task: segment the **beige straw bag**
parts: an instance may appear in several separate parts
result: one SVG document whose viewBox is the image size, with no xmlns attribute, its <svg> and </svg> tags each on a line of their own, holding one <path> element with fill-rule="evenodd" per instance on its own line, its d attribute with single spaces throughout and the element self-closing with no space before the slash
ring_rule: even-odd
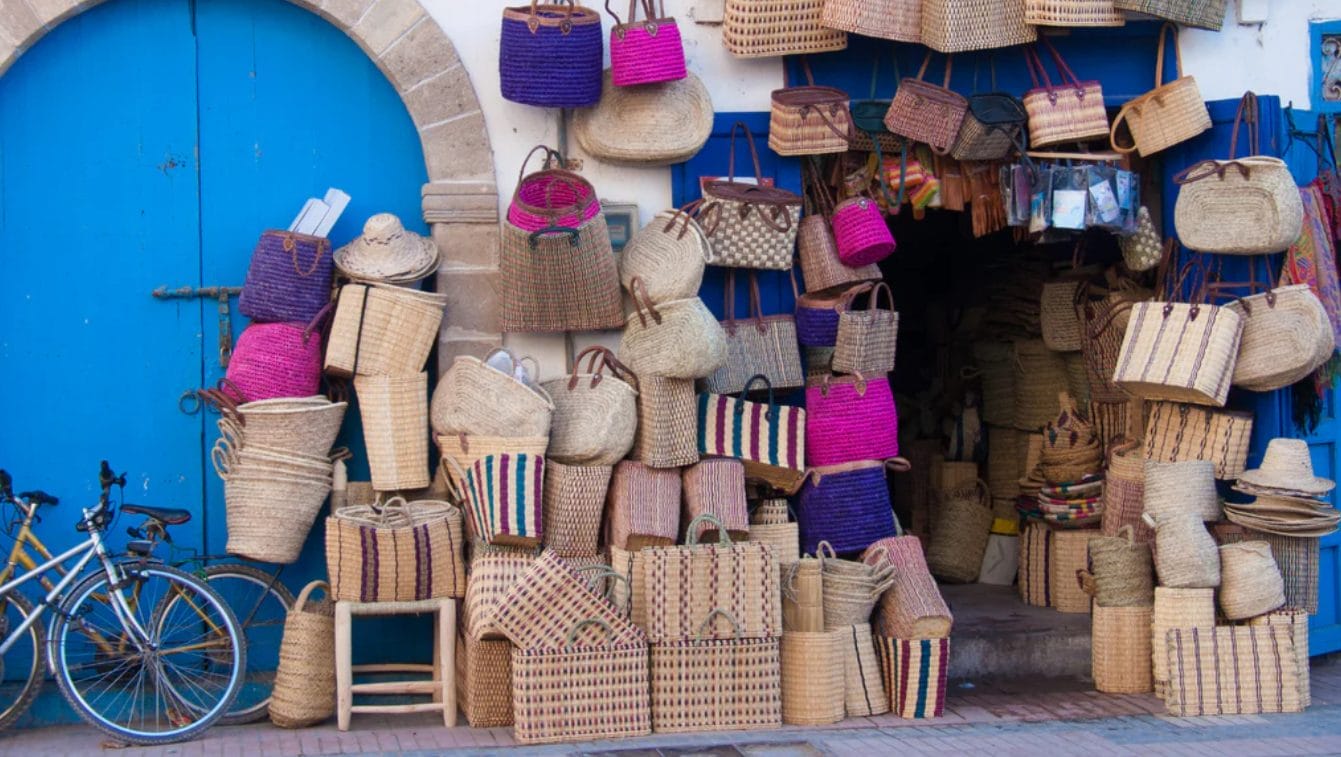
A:
<svg viewBox="0 0 1341 757">
<path fill-rule="evenodd" d="M 921 12 L 921 43 L 942 53 L 953 53 L 1013 46 L 1035 41 L 1038 35 L 1035 28 L 1025 22 L 1024 0 L 923 0 Z"/>
<path fill-rule="evenodd" d="M 824 627 L 828 630 L 840 629 L 848 626 L 869 622 L 875 605 L 886 590 L 892 586 L 895 569 L 881 554 L 868 553 L 863 562 L 841 560 L 837 558 L 828 542 L 820 542 L 817 551 L 823 579 L 823 595 Z M 868 563 L 865 559 L 872 559 L 875 563 Z"/>
<path fill-rule="evenodd" d="M 689 213 L 681 210 L 666 210 L 659 213 L 629 240 L 619 255 L 620 280 L 625 289 L 631 289 L 634 277 L 642 281 L 652 302 L 657 303 L 683 299 L 697 296 L 701 285 L 707 260 L 711 254 L 710 244 L 704 230 Z"/>
<path fill-rule="evenodd" d="M 784 632 L 818 633 L 825 630 L 823 600 L 823 576 L 818 559 L 806 557 L 782 566 L 781 573 L 782 608 Z"/>
<path fill-rule="evenodd" d="M 801 64 L 807 83 L 773 90 L 770 96 L 770 121 L 768 145 L 775 153 L 785 156 L 815 155 L 846 152 L 854 131 L 847 93 L 834 87 L 816 86 L 806 57 L 801 57 Z"/>
<path fill-rule="evenodd" d="M 943 638 L 949 635 L 953 622 L 953 617 L 926 565 L 920 541 L 914 535 L 882 539 L 873 546 L 884 546 L 888 563 L 896 568 L 893 584 L 880 600 L 880 624 L 884 633 L 900 638 Z"/>
<path fill-rule="evenodd" d="M 1094 608 L 1092 626 L 1092 673 L 1097 691 L 1113 694 L 1135 694 L 1149 692 L 1153 689 L 1151 632 L 1153 605 L 1112 607 L 1098 605 Z"/>
<path fill-rule="evenodd" d="M 689 71 L 682 79 L 639 86 L 614 86 L 609 68 L 604 72 L 600 100 L 594 107 L 573 110 L 572 128 L 574 136 L 584 152 L 605 163 L 639 167 L 660 167 L 685 162 L 698 153 L 711 135 L 714 110 L 708 90 L 698 76 Z"/>
<path fill-rule="evenodd" d="M 935 512 L 933 527 L 933 537 L 926 553 L 926 560 L 932 574 L 949 583 L 973 583 L 979 575 L 993 520 L 990 492 L 985 482 L 978 480 L 972 485 L 945 492 Z"/>
<path fill-rule="evenodd" d="M 284 463 L 277 454 L 269 462 L 252 457 L 246 460 L 224 439 L 220 439 L 210 454 L 216 471 L 224 482 L 228 538 L 226 552 L 261 562 L 288 564 L 297 560 L 316 517 L 332 488 L 332 473 L 328 462 L 321 471 L 312 469 L 310 460 L 299 458 Z"/>
<path fill-rule="evenodd" d="M 1082 349 L 1084 329 L 1078 308 L 1085 282 L 1075 279 L 1046 282 L 1043 286 L 1040 301 L 1040 320 L 1044 344 L 1052 351 L 1061 352 L 1078 351 Z"/>
<path fill-rule="evenodd" d="M 1245 541 L 1220 546 L 1221 582 L 1218 596 L 1220 608 L 1229 620 L 1241 620 L 1261 615 L 1279 608 L 1285 604 L 1284 584 L 1280 571 L 1272 554 L 1270 544 L 1264 541 Z"/>
<path fill-rule="evenodd" d="M 780 653 L 781 658 L 782 718 L 784 723 L 795 725 L 827 725 L 841 721 L 845 713 L 845 667 L 843 649 L 843 631 L 813 632 L 788 631 L 782 634 Z"/>
<path fill-rule="evenodd" d="M 1288 628 L 1293 642 L 1299 667 L 1299 696 L 1303 707 L 1311 706 L 1310 663 L 1308 634 L 1309 620 L 1309 612 L 1300 609 L 1286 608 L 1247 620 L 1249 626 L 1282 626 Z"/>
<path fill-rule="evenodd" d="M 630 291 L 636 310 L 628 316 L 619 347 L 619 356 L 632 372 L 640 376 L 658 376 L 671 378 L 694 379 L 711 375 L 727 361 L 727 334 L 698 296 L 656 304 L 652 303 L 640 279 L 634 278 Z"/>
<path fill-rule="evenodd" d="M 1157 519 L 1145 512 L 1143 519 L 1155 529 L 1155 563 L 1160 586 L 1175 588 L 1199 588 L 1212 589 L 1220 585 L 1221 578 L 1219 553 L 1216 544 L 1199 517 L 1191 514 L 1168 515 Z"/>
<path fill-rule="evenodd" d="M 890 700 L 884 686 L 882 672 L 870 623 L 860 623 L 836 630 L 842 637 L 845 678 L 845 709 L 847 717 L 864 717 L 882 714 L 890 710 Z"/>
<path fill-rule="evenodd" d="M 1114 150 L 1123 153 L 1137 152 L 1144 157 L 1193 138 L 1212 127 L 1212 121 L 1194 76 L 1183 76 L 1180 46 L 1177 27 L 1171 23 L 1166 23 L 1159 34 L 1155 73 L 1155 89 L 1124 104 L 1111 125 L 1110 142 Z M 1165 40 L 1171 31 L 1173 35 L 1177 78 L 1164 84 Z M 1133 146 L 1118 145 L 1117 137 L 1118 127 L 1125 120 L 1133 138 Z"/>
<path fill-rule="evenodd" d="M 1116 27 L 1125 25 L 1125 16 L 1119 11 L 1115 9 L 1112 0 L 1025 0 L 1025 22 L 1032 25 L 1059 27 Z"/>
<path fill-rule="evenodd" d="M 541 385 L 554 403 L 547 457 L 568 465 L 611 466 L 624 458 L 633 447 L 637 421 L 637 378 L 605 347 L 594 345 L 580 352 L 574 360 L 572 372 L 566 377 L 545 382 Z M 583 359 L 589 356 L 585 371 L 580 373 Z"/>
<path fill-rule="evenodd" d="M 1221 508 L 1213 476 L 1213 465 L 1208 462 L 1195 460 L 1172 463 L 1147 460 L 1144 465 L 1144 483 L 1143 487 L 1144 511 L 1157 518 L 1187 514 L 1193 515 L 1206 522 L 1213 522 L 1220 519 Z"/>
<path fill-rule="evenodd" d="M 1150 544 L 1135 542 L 1133 525 L 1125 525 L 1112 537 L 1094 537 L 1088 542 L 1089 560 L 1096 590 L 1095 603 L 1100 607 L 1134 607 L 1149 606 L 1153 601 L 1153 570 Z"/>
<path fill-rule="evenodd" d="M 1052 607 L 1061 613 L 1089 613 L 1092 608 L 1092 598 L 1082 585 L 1080 575 L 1085 572 L 1088 562 L 1089 542 L 1100 535 L 1097 529 L 1058 529 L 1052 534 L 1049 559 L 1050 602 Z"/>
<path fill-rule="evenodd" d="M 388 285 L 351 283 L 341 287 L 325 355 L 324 369 L 329 374 L 346 377 L 356 375 L 400 375 L 422 371 L 430 351 L 436 342 L 447 298 L 443 295 Z"/>
<path fill-rule="evenodd" d="M 397 495 L 378 505 L 352 505 L 342 508 L 326 520 L 325 542 L 326 562 L 332 586 L 327 590 L 334 599 L 359 602 L 406 602 L 445 597 L 464 598 L 466 587 L 463 514 L 459 508 L 445 501 L 424 500 L 408 502 Z"/>
<path fill-rule="evenodd" d="M 638 421 L 633 449 L 629 457 L 652 468 L 676 468 L 693 464 L 698 461 L 697 397 L 694 380 L 643 375 L 639 380 L 639 395 L 637 399 Z"/>
<path fill-rule="evenodd" d="M 549 437 L 554 403 L 541 389 L 531 387 L 513 377 L 521 360 L 504 348 L 492 350 L 484 361 L 471 356 L 458 356 L 439 382 L 432 399 L 431 416 L 433 429 L 439 434 L 463 434 L 502 437 Z M 512 373 L 504 373 L 488 364 L 488 359 L 499 353 L 508 355 Z"/>
<path fill-rule="evenodd" d="M 921 40 L 921 0 L 825 0 L 821 18 L 822 26 L 864 36 L 918 44 Z"/>
<path fill-rule="evenodd" d="M 1175 628 L 1214 628 L 1216 619 L 1213 589 L 1185 589 L 1156 586 L 1151 625 L 1152 670 L 1156 695 L 1162 696 L 1169 679 L 1166 633 Z"/>
<path fill-rule="evenodd" d="M 751 515 L 747 540 L 766 543 L 771 546 L 775 559 L 781 568 L 783 578 L 786 578 L 790 565 L 800 560 L 799 535 L 798 524 L 789 520 L 790 507 L 786 499 L 774 499 L 761 502 Z M 785 594 L 784 597 L 784 628 L 786 627 L 785 618 Z"/>
<path fill-rule="evenodd" d="M 334 607 L 329 595 L 329 586 L 323 581 L 314 581 L 305 586 L 296 599 L 285 620 L 283 634 L 269 707 L 270 720 L 276 725 L 285 728 L 302 728 L 319 724 L 336 713 Z M 318 590 L 326 592 L 327 598 L 319 602 L 311 600 L 311 594 Z"/>
<path fill-rule="evenodd" d="M 1289 629 L 1281 626 L 1222 626 L 1213 628 L 1174 629 L 1168 634 L 1166 650 L 1169 661 L 1169 679 L 1165 698 L 1168 714 L 1175 716 L 1242 715 L 1247 714 L 1302 711 L 1299 680 L 1301 675 Z"/>
<path fill-rule="evenodd" d="M 726 0 L 722 29 L 722 40 L 728 51 L 737 58 L 772 57 L 843 50 L 847 47 L 847 33 L 823 27 L 821 17 L 825 0 Z"/>
<path fill-rule="evenodd" d="M 1336 347 L 1333 329 L 1321 301 L 1307 284 L 1273 286 L 1263 293 L 1257 293 L 1228 302 L 1224 307 L 1242 315 L 1244 327 L 1232 377 L 1233 385 L 1258 392 L 1267 392 L 1286 387 L 1307 377 L 1329 360 Z"/>
<path fill-rule="evenodd" d="M 377 491 L 390 491 L 426 487 L 430 482 L 428 459 L 428 419 L 424 411 L 428 405 L 427 372 L 403 376 L 356 376 L 354 382 L 364 433 L 372 482 Z"/>
</svg>

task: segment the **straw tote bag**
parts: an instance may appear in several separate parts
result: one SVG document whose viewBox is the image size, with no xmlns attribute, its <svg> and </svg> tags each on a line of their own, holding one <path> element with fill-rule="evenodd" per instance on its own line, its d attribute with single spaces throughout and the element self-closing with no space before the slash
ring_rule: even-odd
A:
<svg viewBox="0 0 1341 757">
<path fill-rule="evenodd" d="M 687 161 L 699 152 L 711 134 L 713 107 L 708 90 L 697 76 L 691 73 L 672 81 L 631 87 L 618 86 L 612 82 L 611 72 L 604 73 L 601 101 L 592 108 L 576 109 L 571 126 L 578 143 L 587 154 L 606 163 L 639 167 L 660 167 Z"/>
<path fill-rule="evenodd" d="M 660 3 L 659 12 L 655 0 L 629 0 L 628 22 L 622 21 L 606 3 L 606 9 L 616 22 L 611 29 L 609 41 L 611 68 L 613 84 L 618 87 L 649 84 L 679 80 L 686 77 L 685 56 L 680 32 L 675 19 L 665 15 L 664 0 Z M 641 23 L 635 20 L 640 3 L 644 12 L 644 19 Z"/>
<path fill-rule="evenodd" d="M 603 43 L 600 16 L 596 11 L 575 4 L 574 0 L 548 5 L 539 5 L 533 0 L 530 6 L 504 8 L 499 53 L 499 70 L 502 96 L 507 100 L 540 107 L 579 108 L 594 105 L 600 98 Z"/>
<path fill-rule="evenodd" d="M 771 91 L 771 101 L 768 146 L 779 155 L 790 156 L 835 153 L 845 152 L 854 133 L 847 93 L 837 88 L 816 85 L 807 60 L 802 56 L 801 64 L 807 83 L 803 86 L 791 86 Z"/>
<path fill-rule="evenodd" d="M 805 216 L 801 219 L 798 237 L 798 253 L 806 292 L 822 292 L 851 284 L 879 280 L 882 274 L 875 263 L 851 267 L 841 259 L 831 219 L 834 214 L 834 203 L 826 183 L 820 176 L 814 159 L 803 162 L 804 173 L 806 177 Z M 801 294 L 795 289 L 795 275 L 792 279 L 794 294 L 799 300 Z"/>
<path fill-rule="evenodd" d="M 684 469 L 682 476 L 683 507 L 681 520 L 687 523 L 701 515 L 707 514 L 717 518 L 726 528 L 734 540 L 744 540 L 750 529 L 744 468 L 741 460 L 725 457 L 704 458 L 697 463 Z M 696 538 L 710 536 L 707 525 L 700 525 Z"/>
<path fill-rule="evenodd" d="M 627 455 L 633 445 L 637 422 L 637 378 L 604 347 L 592 346 L 577 354 L 569 377 L 552 380 L 541 384 L 554 400 L 555 409 L 553 414 L 547 456 L 567 465 L 602 466 L 613 465 Z M 580 373 L 579 369 L 584 358 L 588 358 L 586 371 Z"/>
<path fill-rule="evenodd" d="M 811 292 L 796 295 L 796 318 L 799 342 L 808 347 L 836 347 L 837 335 L 841 314 L 850 304 L 856 296 L 870 291 L 873 285 L 868 282 L 861 282 L 843 291 L 819 293 Z"/>
<path fill-rule="evenodd" d="M 806 463 L 811 466 L 827 466 L 862 460 L 886 460 L 897 457 L 899 452 L 897 412 L 888 378 L 866 378 L 860 375 L 827 376 L 807 382 L 806 399 L 808 419 L 806 426 Z"/>
<path fill-rule="evenodd" d="M 396 496 L 379 505 L 353 505 L 342 508 L 326 519 L 325 551 L 332 596 L 337 600 L 361 602 L 396 601 L 414 601 L 443 597 L 464 597 L 466 588 L 463 515 L 459 508 L 446 502 L 428 500 L 411 502 Z"/>
<path fill-rule="evenodd" d="M 820 22 L 826 27 L 870 37 L 918 44 L 921 40 L 921 0 L 825 0 Z"/>
<path fill-rule="evenodd" d="M 226 371 L 226 378 L 239 395 L 239 402 L 251 402 L 276 398 L 305 397 L 317 394 L 320 385 L 322 358 L 322 341 L 319 327 L 320 315 L 310 323 L 253 323 L 247 326 L 238 339 Z"/>
<path fill-rule="evenodd" d="M 330 598 L 330 587 L 323 581 L 313 581 L 304 587 L 288 612 L 284 623 L 278 664 L 268 711 L 271 722 L 283 728 L 301 728 L 319 724 L 336 713 L 335 638 L 334 605 Z M 310 597 L 315 590 L 327 593 L 326 599 L 317 602 Z"/>
<path fill-rule="evenodd" d="M 701 378 L 711 375 L 724 365 L 728 356 L 726 335 L 721 326 L 698 297 L 653 304 L 640 279 L 634 278 L 630 291 L 636 312 L 628 317 L 619 346 L 619 355 L 630 370 L 639 375 L 689 379 Z"/>
<path fill-rule="evenodd" d="M 530 548 L 539 546 L 543 532 L 544 457 L 527 453 L 504 453 L 484 456 L 465 469 L 453 460 L 447 461 L 456 471 L 456 479 L 448 478 L 449 483 L 455 490 L 456 500 L 462 503 L 470 518 L 473 534 L 486 544 Z"/>
<path fill-rule="evenodd" d="M 1125 16 L 1114 8 L 1113 0 L 1025 0 L 1025 19 L 1028 24 L 1041 26 L 1064 27 L 1113 27 L 1124 26 L 1126 21 Z"/>
<path fill-rule="evenodd" d="M 1181 54 L 1177 28 L 1171 23 L 1162 27 L 1158 43 L 1155 89 L 1125 104 L 1113 122 L 1110 132 L 1110 141 L 1114 150 L 1123 153 L 1137 152 L 1144 157 L 1193 138 L 1212 127 L 1211 118 L 1194 77 L 1182 75 Z M 1177 77 L 1174 81 L 1164 84 L 1165 40 L 1172 31 Z M 1117 137 L 1118 126 L 1125 121 L 1133 139 L 1132 146 L 1119 145 Z"/>
<path fill-rule="evenodd" d="M 1235 120 L 1229 160 L 1204 160 L 1175 175 L 1174 180 L 1180 187 L 1175 204 L 1174 222 L 1178 238 L 1184 246 L 1195 251 L 1243 255 L 1275 253 L 1289 248 L 1298 238 L 1303 226 L 1303 206 L 1299 191 L 1287 165 L 1281 159 L 1260 154 L 1259 115 L 1256 94 L 1247 91 L 1242 97 Z M 1239 123 L 1247 124 L 1251 157 L 1237 158 Z"/>
<path fill-rule="evenodd" d="M 340 288 L 325 355 L 324 369 L 328 374 L 345 377 L 356 375 L 394 375 L 421 371 L 437 338 L 447 296 L 383 284 L 367 284 L 349 283 Z"/>
<path fill-rule="evenodd" d="M 927 143 L 938 156 L 948 154 L 954 145 L 968 109 L 968 100 L 949 88 L 953 59 L 947 55 L 943 84 L 939 86 L 922 81 L 933 54 L 929 50 L 915 78 L 904 78 L 900 83 L 884 120 L 885 126 L 890 132 L 913 141 Z"/>
<path fill-rule="evenodd" d="M 1226 0 L 1111 0 L 1116 9 L 1146 14 L 1189 26 L 1216 31 L 1221 30 L 1226 14 Z"/>
<path fill-rule="evenodd" d="M 1027 113 L 1022 102 L 1016 96 L 1002 92 L 989 92 L 971 95 L 968 99 L 968 109 L 950 155 L 958 161 L 999 160 L 1005 158 L 1013 147 L 1021 146 L 1023 131 L 1027 122 Z M 995 69 L 993 65 L 992 78 L 995 89 Z"/>
<path fill-rule="evenodd" d="M 894 371 L 899 319 L 893 300 L 892 290 L 882 281 L 870 292 L 867 309 L 845 308 L 840 312 L 837 342 L 831 364 L 834 372 L 847 374 L 880 375 Z M 879 296 L 883 291 L 889 304 L 887 309 L 880 309 Z"/>
<path fill-rule="evenodd" d="M 699 209 L 699 219 L 710 241 L 712 254 L 707 264 L 731 267 L 786 270 L 792 267 L 802 202 L 802 198 L 794 193 L 773 187 L 764 187 L 761 168 L 752 133 L 743 122 L 737 122 L 731 130 L 728 157 L 728 179 L 707 182 Z M 737 130 L 743 131 L 754 169 L 755 183 L 737 182 L 734 173 Z"/>
<path fill-rule="evenodd" d="M 503 330 L 509 332 L 556 332 L 613 329 L 623 325 L 619 276 L 604 215 L 599 215 L 576 227 L 550 226 L 529 233 L 510 223 L 503 224 L 500 264 L 502 304 L 501 322 Z"/>
<path fill-rule="evenodd" d="M 1054 85 L 1049 76 L 1036 47 L 1025 48 L 1024 54 L 1034 88 L 1025 93 L 1023 101 L 1028 116 L 1029 142 L 1032 147 L 1039 148 L 1065 143 L 1085 141 L 1109 136 L 1110 131 L 1101 85 L 1097 80 L 1080 81 L 1053 45 L 1044 37 L 1043 42 L 1057 66 L 1062 81 Z"/>
<path fill-rule="evenodd" d="M 756 375 L 763 375 L 773 389 L 788 390 L 804 387 L 805 375 L 797 342 L 795 318 L 790 314 L 763 316 L 758 281 L 754 273 L 750 271 L 750 317 L 738 322 L 735 317 L 735 272 L 732 268 L 727 275 L 725 312 L 727 317 L 722 323 L 726 338 L 728 358 L 721 368 L 700 382 L 702 389 L 715 394 L 735 394 L 742 391 L 748 381 Z"/>
<path fill-rule="evenodd" d="M 689 213 L 674 209 L 660 212 L 629 241 L 619 255 L 620 284 L 631 290 L 634 277 L 640 278 L 652 302 L 659 303 L 696 297 L 700 289 L 707 260 L 711 254 L 709 242 L 702 228 Z"/>
<path fill-rule="evenodd" d="M 757 374 L 747 382 L 739 398 L 713 393 L 700 394 L 698 400 L 698 428 L 699 452 L 706 456 L 712 455 L 738 458 L 744 462 L 747 478 L 765 483 L 788 493 L 795 492 L 802 480 L 806 461 L 806 409 L 777 404 L 767 378 Z M 746 399 L 757 381 L 769 392 L 767 402 L 753 402 Z"/>
<path fill-rule="evenodd" d="M 1179 627 L 1168 630 L 1162 656 L 1167 660 L 1168 681 L 1165 698 L 1168 714 L 1177 717 L 1302 712 L 1301 681 L 1309 672 L 1300 668 L 1291 630 L 1284 626 L 1250 626 Z"/>
<path fill-rule="evenodd" d="M 923 0 L 921 14 L 921 42 L 930 48 L 942 53 L 956 53 L 1019 45 L 1033 42 L 1039 37 L 1035 27 L 1026 23 L 1024 16 L 1024 0 Z"/>
<path fill-rule="evenodd" d="M 442 435 L 464 434 L 469 436 L 537 438 L 549 436 L 555 405 L 543 388 L 531 386 L 516 378 L 521 360 L 505 348 L 496 348 L 483 360 L 470 356 L 458 356 L 439 382 L 432 399 L 430 414 L 434 431 Z M 508 371 L 504 372 L 491 364 L 496 355 L 506 355 Z"/>
<path fill-rule="evenodd" d="M 564 160 L 558 151 L 543 145 L 537 145 L 528 153 L 519 169 L 518 181 L 508 208 L 506 220 L 511 224 L 527 232 L 534 232 L 550 226 L 576 227 L 600 214 L 600 203 L 593 185 L 581 176 L 563 168 Z M 527 174 L 526 167 L 538 151 L 545 155 L 544 169 Z"/>
<path fill-rule="evenodd" d="M 329 239 L 286 231 L 269 230 L 263 233 L 254 250 L 238 304 L 239 310 L 255 322 L 307 322 L 312 320 L 330 301 L 333 261 Z"/>
<path fill-rule="evenodd" d="M 1190 460 L 1205 460 L 1214 463 L 1216 480 L 1234 480 L 1245 470 L 1254 421 L 1253 413 L 1244 411 L 1229 411 L 1173 402 L 1152 402 L 1149 407 L 1143 453 L 1147 459 L 1165 462 L 1176 462 Z"/>
<path fill-rule="evenodd" d="M 1244 324 L 1242 337 L 1232 379 L 1233 385 L 1259 392 L 1273 391 L 1300 381 L 1329 360 L 1336 347 L 1334 335 L 1323 304 L 1309 286 L 1304 284 L 1276 286 L 1273 266 L 1267 266 L 1271 282 L 1264 286 L 1250 280 L 1246 285 L 1250 294 L 1227 302 L 1225 307 L 1241 314 Z M 1218 292 L 1245 285 L 1241 284 L 1219 283 L 1213 286 Z"/>
<path fill-rule="evenodd" d="M 844 50 L 847 46 L 847 33 L 823 27 L 821 17 L 825 0 L 725 0 L 722 30 L 722 40 L 727 50 L 734 56 L 743 58 L 772 57 Z"/>
</svg>

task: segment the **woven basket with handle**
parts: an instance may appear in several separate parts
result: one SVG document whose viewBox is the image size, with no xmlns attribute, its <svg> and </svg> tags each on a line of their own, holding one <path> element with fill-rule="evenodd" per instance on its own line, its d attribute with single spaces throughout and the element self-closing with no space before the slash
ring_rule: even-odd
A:
<svg viewBox="0 0 1341 757">
<path fill-rule="evenodd" d="M 1113 122 L 1110 133 L 1110 142 L 1115 150 L 1125 153 L 1135 151 L 1144 157 L 1193 138 L 1210 128 L 1212 124 L 1208 109 L 1201 95 L 1195 78 L 1182 74 L 1181 53 L 1176 27 L 1172 23 L 1163 25 L 1158 42 L 1155 89 L 1125 104 Z M 1176 68 L 1176 79 L 1163 84 L 1166 38 L 1172 31 Z M 1118 126 L 1125 121 L 1133 140 L 1132 146 L 1120 145 L 1117 138 Z"/>
<path fill-rule="evenodd" d="M 269 708 L 270 719 L 276 725 L 286 728 L 301 728 L 318 724 L 335 714 L 336 704 L 334 608 L 329 596 L 321 601 L 311 600 L 313 591 L 329 592 L 329 586 L 323 581 L 314 581 L 305 586 L 296 599 L 286 618 Z"/>
</svg>

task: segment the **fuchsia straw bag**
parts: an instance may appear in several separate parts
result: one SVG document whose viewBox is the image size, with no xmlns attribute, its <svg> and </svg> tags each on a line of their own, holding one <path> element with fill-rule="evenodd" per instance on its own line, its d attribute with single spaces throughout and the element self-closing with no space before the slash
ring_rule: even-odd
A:
<svg viewBox="0 0 1341 757">
<path fill-rule="evenodd" d="M 899 456 L 897 412 L 888 378 L 865 378 L 859 375 L 826 376 L 809 380 L 806 392 L 806 460 L 808 466 L 827 466 L 865 460 L 886 460 Z"/>
<path fill-rule="evenodd" d="M 665 15 L 663 0 L 658 14 L 654 0 L 630 0 L 628 22 L 623 22 L 611 9 L 608 0 L 604 7 L 616 22 L 610 33 L 610 55 L 612 82 L 614 86 L 628 86 L 682 80 L 687 75 L 684 51 L 681 36 L 675 19 Z M 638 5 L 643 7 L 645 21 L 635 22 Z"/>
<path fill-rule="evenodd" d="M 539 144 L 528 153 L 519 172 L 518 183 L 507 212 L 507 221 L 530 234 L 554 226 L 576 229 L 602 212 L 595 188 L 584 178 L 563 168 L 564 161 L 559 152 Z M 545 168 L 526 175 L 526 165 L 538 150 L 545 152 Z"/>
<path fill-rule="evenodd" d="M 831 222 L 837 246 L 837 253 L 841 262 L 850 267 L 858 267 L 879 262 L 894 252 L 897 244 L 876 202 L 864 196 L 858 196 L 841 201 L 833 211 Z"/>
<path fill-rule="evenodd" d="M 226 377 L 241 394 L 241 401 L 247 402 L 284 397 L 308 397 L 318 393 L 322 366 L 322 335 L 317 328 L 331 308 L 328 304 L 309 324 L 295 323 L 254 323 L 248 326 L 239 337 L 227 368 Z"/>
</svg>

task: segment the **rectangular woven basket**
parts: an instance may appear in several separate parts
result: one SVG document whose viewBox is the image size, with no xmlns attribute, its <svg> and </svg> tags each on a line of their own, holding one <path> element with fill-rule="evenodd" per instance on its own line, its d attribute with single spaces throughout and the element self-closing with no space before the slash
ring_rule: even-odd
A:
<svg viewBox="0 0 1341 757">
<path fill-rule="evenodd" d="M 685 640 L 650 646 L 652 727 L 657 733 L 776 728 L 782 725 L 779 639 L 701 639 Z"/>
<path fill-rule="evenodd" d="M 337 600 L 362 602 L 413 601 L 444 597 L 464 597 L 466 590 L 463 519 L 460 509 L 445 503 L 416 503 L 401 508 L 358 506 L 347 507 L 326 519 L 325 548 L 332 597 Z"/>
<path fill-rule="evenodd" d="M 513 678 L 514 738 L 521 745 L 643 736 L 651 733 L 648 651 L 645 643 L 569 647 L 562 650 L 535 650 L 513 649 Z"/>
<path fill-rule="evenodd" d="M 948 671 L 950 642 L 949 638 L 933 639 L 901 639 L 877 636 L 877 649 L 880 654 L 892 711 L 900 717 L 911 719 L 935 718 L 943 716 Z"/>
<path fill-rule="evenodd" d="M 1006 47 L 1028 43 L 1037 39 L 1037 29 L 1025 22 L 1024 0 L 923 0 L 921 14 L 921 43 L 940 52 L 950 53 Z"/>
<path fill-rule="evenodd" d="M 723 43 L 731 54 L 737 57 L 772 57 L 841 50 L 847 48 L 847 33 L 838 30 L 827 28 L 821 22 L 824 0 L 726 0 L 722 32 Z"/>
<path fill-rule="evenodd" d="M 1265 713 L 1298 712 L 1303 710 L 1299 686 L 1300 668 L 1290 628 L 1278 626 L 1228 626 L 1169 630 L 1165 640 L 1170 680 L 1165 695 L 1165 704 L 1171 716 L 1235 715 Z"/>
</svg>

